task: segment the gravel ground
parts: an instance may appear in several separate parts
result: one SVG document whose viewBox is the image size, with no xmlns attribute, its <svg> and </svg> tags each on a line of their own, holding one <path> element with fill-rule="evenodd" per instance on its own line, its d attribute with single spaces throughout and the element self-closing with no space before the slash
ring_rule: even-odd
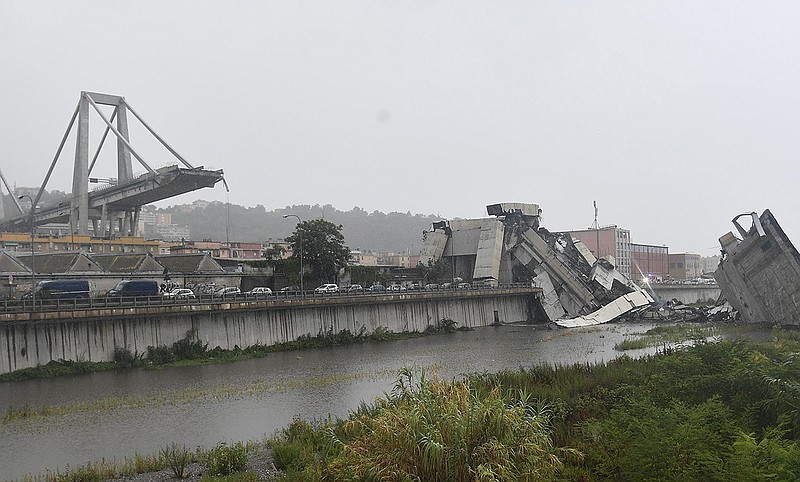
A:
<svg viewBox="0 0 800 482">
<path fill-rule="evenodd" d="M 159 471 L 140 474 L 133 476 L 115 479 L 111 482 L 161 482 L 181 480 L 192 482 L 199 482 L 204 475 L 208 475 L 205 467 L 197 463 L 194 463 L 188 466 L 187 471 L 188 477 L 182 479 L 178 479 L 173 476 L 171 469 L 167 468 Z M 280 473 L 275 469 L 270 452 L 268 448 L 263 448 L 253 451 L 251 450 L 248 454 L 247 470 L 256 473 L 260 481 L 272 481 L 280 478 Z"/>
</svg>

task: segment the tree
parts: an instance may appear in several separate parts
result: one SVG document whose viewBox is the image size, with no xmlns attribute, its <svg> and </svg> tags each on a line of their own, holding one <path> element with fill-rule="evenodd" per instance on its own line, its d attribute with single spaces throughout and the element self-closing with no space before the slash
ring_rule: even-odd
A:
<svg viewBox="0 0 800 482">
<path fill-rule="evenodd" d="M 420 271 L 421 276 L 425 283 L 440 282 L 443 280 L 448 280 L 452 278 L 452 265 L 449 259 L 441 258 L 434 262 L 430 259 L 426 265 L 419 263 L 417 267 Z"/>
<path fill-rule="evenodd" d="M 291 244 L 292 254 L 291 259 L 299 259 L 301 251 L 304 265 L 308 268 L 319 282 L 329 282 L 336 279 L 340 270 L 347 266 L 350 255 L 350 250 L 344 243 L 344 237 L 341 231 L 343 225 L 337 225 L 322 219 L 316 219 L 299 223 L 293 234 L 285 239 Z"/>
<path fill-rule="evenodd" d="M 264 257 L 269 260 L 278 260 L 282 259 L 285 251 L 284 247 L 279 245 L 273 245 L 265 250 Z"/>
</svg>

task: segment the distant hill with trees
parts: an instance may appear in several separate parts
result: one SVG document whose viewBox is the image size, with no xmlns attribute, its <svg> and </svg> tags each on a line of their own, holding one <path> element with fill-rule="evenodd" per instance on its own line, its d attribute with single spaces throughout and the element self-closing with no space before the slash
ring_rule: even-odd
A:
<svg viewBox="0 0 800 482">
<path fill-rule="evenodd" d="M 369 212 L 359 207 L 346 211 L 341 211 L 330 205 L 293 205 L 268 211 L 263 205 L 248 207 L 216 201 L 212 202 L 198 201 L 191 204 L 176 205 L 164 208 L 145 206 L 145 210 L 171 214 L 172 223 L 189 226 L 193 240 L 211 239 L 216 241 L 251 242 L 284 239 L 294 233 L 296 218 L 283 218 L 283 214 L 295 214 L 305 221 L 324 219 L 337 225 L 341 224 L 346 244 L 351 249 L 359 248 L 372 251 L 419 252 L 422 245 L 422 231 L 441 218 L 435 215 L 429 215 L 395 212 L 385 213 L 378 211 Z M 69 194 L 58 190 L 44 192 L 37 209 L 53 206 L 69 199 Z M 10 217 L 19 215 L 11 195 L 1 193 L 0 200 L 4 205 L 6 215 Z M 35 198 L 39 188 L 17 187 L 17 194 L 28 194 Z M 26 214 L 30 204 L 26 201 L 20 201 Z"/>
<path fill-rule="evenodd" d="M 189 226 L 194 240 L 210 239 L 220 241 L 262 242 L 270 239 L 275 240 L 287 238 L 295 231 L 296 218 L 283 218 L 283 214 L 295 214 L 305 221 L 320 219 L 342 226 L 346 245 L 352 249 L 358 248 L 371 251 L 418 252 L 422 245 L 422 231 L 428 228 L 432 222 L 440 220 L 438 216 L 395 212 L 387 213 L 376 211 L 370 213 L 356 206 L 351 211 L 341 211 L 330 205 L 294 205 L 269 211 L 263 206 L 248 207 L 220 202 L 196 202 L 192 204 L 178 205 L 155 210 L 161 213 L 170 213 L 173 223 Z"/>
</svg>

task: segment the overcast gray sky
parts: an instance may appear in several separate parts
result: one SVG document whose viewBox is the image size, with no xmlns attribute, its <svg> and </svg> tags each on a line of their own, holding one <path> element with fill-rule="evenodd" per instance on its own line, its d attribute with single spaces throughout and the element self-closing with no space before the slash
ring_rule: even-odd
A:
<svg viewBox="0 0 800 482">
<path fill-rule="evenodd" d="M 0 168 L 18 186 L 40 185 L 83 89 L 121 95 L 192 164 L 223 169 L 231 187 L 230 202 L 273 209 L 293 204 L 331 204 L 337 208 L 438 214 L 444 217 L 483 217 L 486 204 L 506 201 L 539 203 L 550 230 L 588 228 L 593 220 L 592 200 L 599 204 L 599 222 L 630 228 L 634 242 L 669 245 L 671 252 L 717 253 L 717 238 L 732 228 L 729 220 L 739 213 L 771 209 L 795 245 L 800 242 L 798 207 L 800 100 L 800 2 L 482 1 L 62 1 L 4 0 L 0 2 Z M 175 163 L 140 130 L 132 128 L 132 142 L 152 166 Z M 48 188 L 70 191 L 74 143 L 69 142 Z M 221 186 L 178 197 L 165 205 L 197 200 L 227 200 Z M 115 177 L 111 144 L 92 175 Z M 92 143 L 98 142 L 102 122 L 93 114 Z"/>
</svg>

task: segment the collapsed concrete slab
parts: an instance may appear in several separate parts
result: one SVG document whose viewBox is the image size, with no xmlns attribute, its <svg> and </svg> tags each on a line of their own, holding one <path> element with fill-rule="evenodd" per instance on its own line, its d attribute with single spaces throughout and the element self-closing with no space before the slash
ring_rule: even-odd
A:
<svg viewBox="0 0 800 482">
<path fill-rule="evenodd" d="M 726 300 L 738 312 L 739 320 L 750 323 L 764 322 L 795 325 L 800 324 L 800 256 L 770 211 L 766 209 L 759 218 L 755 212 L 739 215 L 732 220 L 740 237 L 730 232 L 720 238 L 722 256 L 715 277 Z M 743 218 L 749 218 L 751 225 L 747 229 L 738 222 Z"/>
<path fill-rule="evenodd" d="M 563 327 L 579 327 L 595 325 L 605 323 L 613 320 L 635 309 L 647 306 L 653 303 L 653 300 L 647 292 L 641 291 L 636 291 L 620 297 L 608 304 L 590 314 L 576 317 L 570 319 L 556 320 L 556 324 Z"/>
</svg>

